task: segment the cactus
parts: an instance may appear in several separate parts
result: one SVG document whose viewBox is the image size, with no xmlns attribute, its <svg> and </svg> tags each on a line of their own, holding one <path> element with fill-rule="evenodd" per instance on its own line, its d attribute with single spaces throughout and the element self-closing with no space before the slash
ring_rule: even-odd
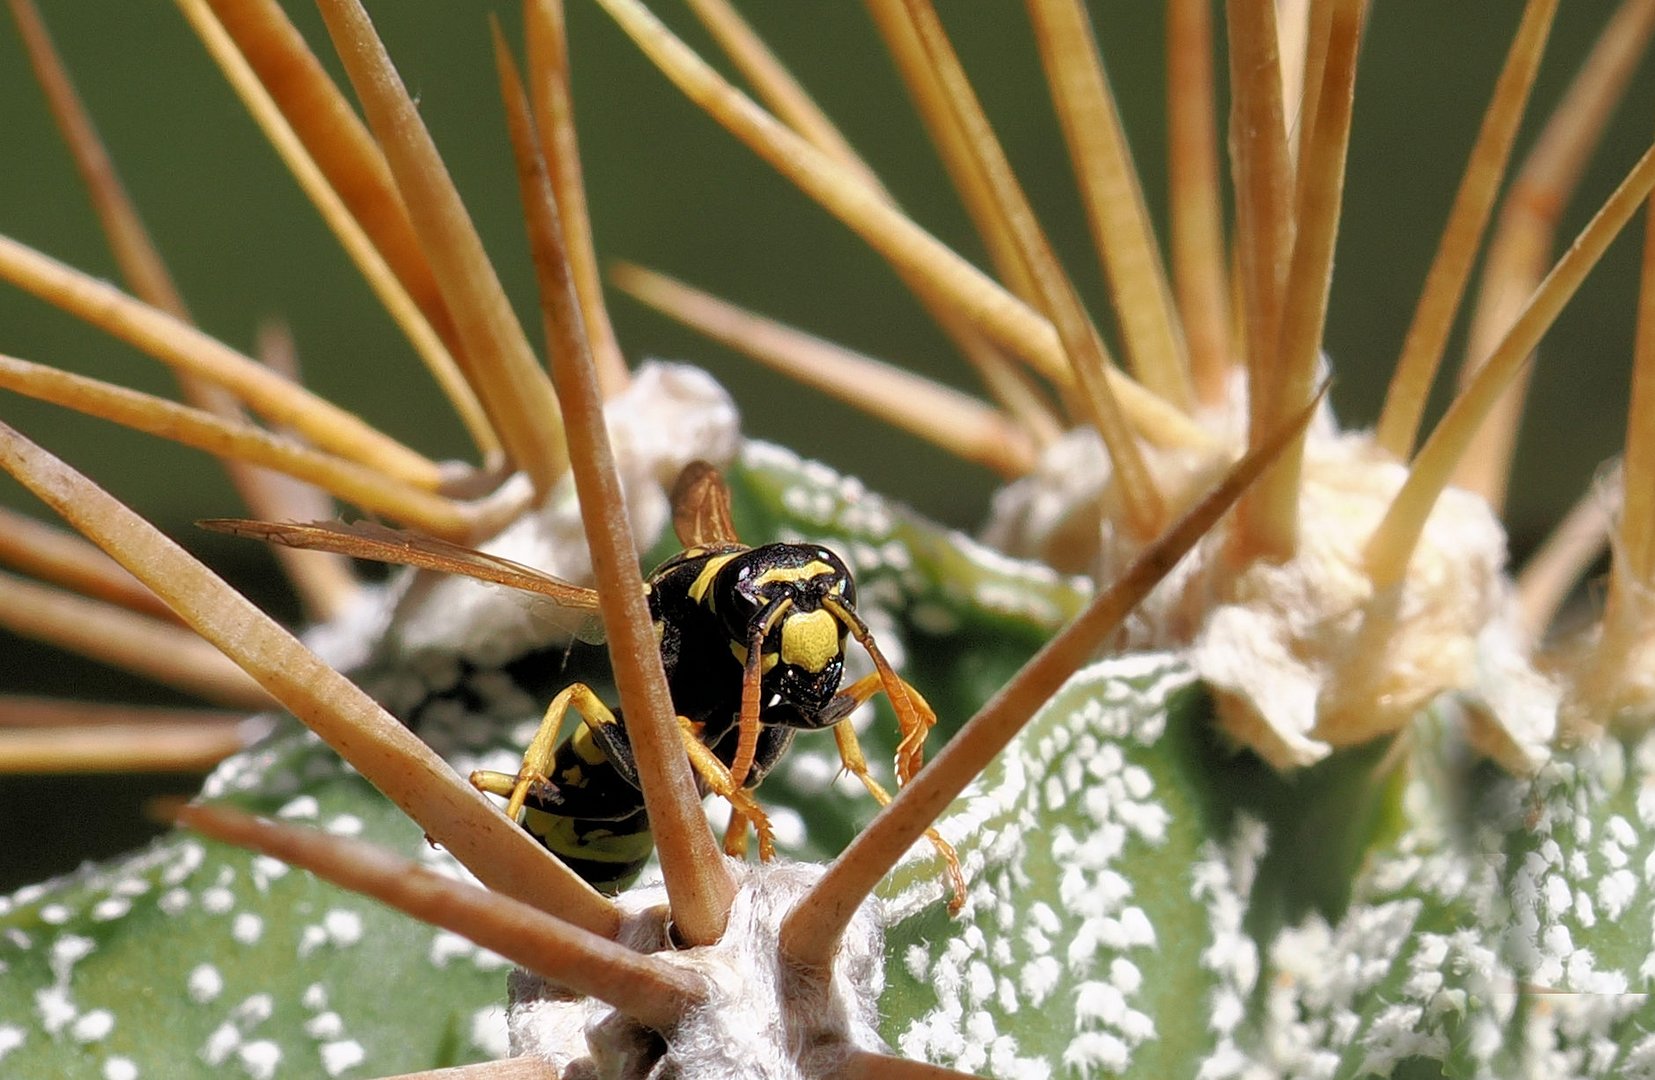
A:
<svg viewBox="0 0 1655 1080">
<path fill-rule="evenodd" d="M 1624 504 L 1582 544 L 1561 539 L 1514 583 L 1505 568 L 1502 392 L 1655 181 L 1646 155 L 1549 274 L 1512 252 L 1551 240 L 1524 208 L 1561 197 L 1587 145 L 1542 137 L 1495 232 L 1469 349 L 1479 361 L 1439 426 L 1419 441 L 1420 408 L 1496 191 L 1467 181 L 1374 433 L 1343 430 L 1319 395 L 1327 300 L 1364 3 L 1230 3 L 1225 30 L 1235 75 L 1235 258 L 1217 233 L 1175 252 L 1169 285 L 1140 202 L 1108 164 L 1110 95 L 1080 6 L 1029 0 L 1037 41 L 1107 269 L 1130 379 L 1117 371 L 1040 233 L 928 3 L 869 5 L 923 111 L 978 218 L 1005 290 L 912 224 L 869 171 L 710 0 L 692 5 L 780 121 L 737 93 L 634 0 L 599 3 L 685 93 L 876 247 L 985 376 L 993 406 L 894 372 L 635 266 L 616 282 L 649 304 L 1003 476 L 982 542 L 935 524 L 863 482 L 739 432 L 731 395 L 693 367 L 623 363 L 595 281 L 570 141 L 562 13 L 552 0 L 525 3 L 529 88 L 495 38 L 553 371 L 547 379 L 365 14 L 353 0 L 320 5 L 368 120 L 360 143 L 272 71 L 306 55 L 264 0 L 179 0 L 193 26 L 270 125 L 337 224 L 474 439 L 474 465 L 440 465 L 195 332 L 134 219 L 104 191 L 130 296 L 3 239 L 0 274 L 179 369 L 195 411 L 5 358 L 3 385 L 289 475 L 366 512 L 599 586 L 614 660 L 498 588 L 404 571 L 369 587 L 319 559 L 292 571 L 318 620 L 297 644 L 130 511 L 5 426 L 0 461 L 123 567 L 65 539 L 19 541 L 24 569 L 139 611 L 160 651 L 185 648 L 130 572 L 243 669 L 159 665 L 211 699 L 284 704 L 215 767 L 178 827 L 140 849 L 0 898 L 0 1071 L 23 1076 L 389 1075 L 526 1055 L 523 1076 L 606 1069 L 617 1075 L 903 1075 L 901 1059 L 991 1076 L 1655 1076 L 1644 998 L 1655 976 L 1655 743 L 1648 731 L 1655 350 L 1640 340 L 1624 469 L 1602 485 Z M 653 662 L 647 627 L 616 620 L 635 559 L 666 554 L 672 478 L 697 457 L 723 466 L 742 539 L 820 541 L 845 557 L 878 644 L 939 714 L 927 766 L 884 813 L 846 776 L 826 733 L 805 733 L 759 791 L 777 829 L 781 862 L 705 871 L 684 853 L 713 850 L 699 812 L 644 775 L 661 862 L 615 904 L 584 891 L 454 777 L 475 767 L 512 770 L 550 695 L 577 677 L 622 702 L 635 741 L 659 740 L 636 688 Z M 1655 5 L 1627 0 L 1550 130 L 1590 134 L 1655 22 Z M 1557 4 L 1530 0 L 1473 157 L 1497 181 Z M 1603 619 L 1569 638 L 1541 639 L 1567 587 L 1612 529 L 1614 555 Z M 1202 4 L 1171 2 L 1175 103 L 1201 106 Z M 851 720 L 887 789 L 898 728 L 884 703 Z M 965 870 L 959 913 L 933 848 L 909 842 L 932 820 Z M 239 481 L 268 512 L 312 506 L 244 475 Z M 53 66 L 29 3 L 13 4 L 37 65 Z M 1194 229 L 1189 201 L 1174 203 L 1175 231 Z"/>
</svg>

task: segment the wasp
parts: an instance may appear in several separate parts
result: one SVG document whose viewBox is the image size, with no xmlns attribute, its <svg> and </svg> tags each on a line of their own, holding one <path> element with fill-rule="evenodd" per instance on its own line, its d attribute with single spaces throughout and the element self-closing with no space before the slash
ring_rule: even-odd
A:
<svg viewBox="0 0 1655 1080">
<path fill-rule="evenodd" d="M 725 798 L 732 810 L 723 849 L 733 856 L 745 856 L 750 825 L 763 861 L 774 857 L 773 829 L 752 792 L 784 756 L 798 732 L 832 729 L 842 765 L 883 806 L 891 797 L 871 775 L 848 716 L 883 689 L 891 702 L 902 734 L 895 761 L 899 784 L 909 781 L 922 763 L 923 741 L 937 718 L 923 696 L 892 669 L 856 609 L 856 585 L 843 560 L 822 545 L 797 543 L 741 544 L 733 524 L 728 490 L 715 466 L 695 461 L 682 472 L 672 494 L 673 524 L 682 549 L 648 574 L 644 588 L 683 742 L 701 793 Z M 476 788 L 507 799 L 505 810 L 578 875 L 602 892 L 615 893 L 634 881 L 654 848 L 624 717 L 578 681 L 553 697 L 516 774 L 482 771 L 470 775 Z M 217 531 L 390 563 L 455 573 L 537 594 L 570 611 L 597 612 L 597 593 L 520 564 L 452 543 L 367 523 L 287 524 L 223 519 L 200 523 Z M 874 663 L 875 672 L 842 687 L 848 638 L 856 640 Z M 934 831 L 927 831 L 953 882 L 953 911 L 964 899 L 957 855 Z M 562 731 L 571 710 L 579 721 L 567 736 Z"/>
</svg>

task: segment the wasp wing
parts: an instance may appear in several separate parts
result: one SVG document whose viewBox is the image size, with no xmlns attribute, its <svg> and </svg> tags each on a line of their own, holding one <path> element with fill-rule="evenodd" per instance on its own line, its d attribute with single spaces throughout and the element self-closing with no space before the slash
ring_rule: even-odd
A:
<svg viewBox="0 0 1655 1080">
<path fill-rule="evenodd" d="M 367 522 L 280 523 L 243 519 L 209 519 L 196 522 L 200 527 L 216 532 L 296 548 L 325 551 L 372 561 L 456 574 L 544 597 L 565 610 L 598 612 L 597 591 L 571 583 L 520 563 L 440 539 Z M 584 640 L 602 641 L 601 624 L 595 617 L 576 634 Z"/>
<path fill-rule="evenodd" d="M 680 474 L 671 495 L 674 528 L 678 538 L 685 548 L 721 546 L 739 543 L 731 513 L 730 493 L 718 469 L 708 462 L 697 460 L 688 464 Z"/>
</svg>

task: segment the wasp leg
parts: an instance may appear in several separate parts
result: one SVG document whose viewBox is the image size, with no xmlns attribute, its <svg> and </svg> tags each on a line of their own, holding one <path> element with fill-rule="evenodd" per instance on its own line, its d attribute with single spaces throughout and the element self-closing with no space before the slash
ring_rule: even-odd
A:
<svg viewBox="0 0 1655 1080">
<path fill-rule="evenodd" d="M 935 714 L 921 694 L 894 671 L 875 642 L 867 625 L 852 609 L 831 597 L 824 598 L 823 603 L 848 630 L 863 648 L 875 665 L 878 683 L 885 691 L 897 716 L 902 737 L 896 755 L 896 773 L 900 784 L 906 784 L 916 774 L 923 762 L 923 741 L 936 722 Z M 868 682 L 869 676 L 853 684 L 852 690 Z M 864 700 L 872 695 L 874 689 L 866 689 Z"/>
<path fill-rule="evenodd" d="M 518 782 L 518 775 L 489 770 L 474 770 L 469 775 L 468 780 L 474 788 L 486 794 L 509 798 Z"/>
<path fill-rule="evenodd" d="M 748 821 L 745 815 L 733 809 L 726 828 L 723 844 L 725 854 L 738 859 L 745 859 L 748 848 L 747 837 Z"/>
<path fill-rule="evenodd" d="M 739 831 L 743 849 L 745 844 L 745 823 L 750 821 L 758 836 L 759 856 L 763 862 L 775 857 L 773 834 L 768 818 L 749 789 L 736 785 L 728 768 L 697 736 L 692 722 L 681 715 L 679 721 L 683 743 L 695 771 L 710 792 L 727 800 L 732 808 L 732 831 L 738 819 L 744 822 Z M 733 843 L 727 831 L 725 849 L 729 853 Z"/>
<path fill-rule="evenodd" d="M 572 738 L 579 753 L 583 734 L 588 742 L 592 741 L 592 733 L 619 725 L 614 714 L 586 684 L 574 683 L 556 695 L 548 706 L 538 729 L 524 755 L 522 765 L 516 775 L 478 770 L 470 775 L 471 784 L 484 792 L 508 797 L 506 812 L 514 821 L 519 817 L 531 787 L 549 782 L 562 724 L 566 714 L 572 707 L 584 722 Z M 595 762 L 603 759 L 601 748 L 594 747 L 591 755 L 581 753 Z"/>
<path fill-rule="evenodd" d="M 923 763 L 923 742 L 937 721 L 935 712 L 916 688 L 887 668 L 881 671 L 865 676 L 839 692 L 823 712 L 823 717 L 832 718 L 836 724 L 856 708 L 867 702 L 883 688 L 892 701 L 898 719 L 901 738 L 895 757 L 896 773 L 899 785 L 907 785 Z M 898 688 L 894 694 L 886 677 L 887 673 Z M 911 709 L 902 708 L 905 702 Z"/>
<path fill-rule="evenodd" d="M 882 807 L 891 803 L 891 797 L 871 775 L 854 731 L 847 719 L 835 725 L 833 730 L 840 757 L 845 769 L 860 780 L 866 789 Z M 950 915 L 958 914 L 965 902 L 966 892 L 963 876 L 957 854 L 951 845 L 941 838 L 934 828 L 927 828 L 924 833 L 945 863 L 945 872 L 949 880 L 953 894 L 948 906 Z"/>
<path fill-rule="evenodd" d="M 896 752 L 896 772 L 901 785 L 909 782 L 923 764 L 924 742 L 930 731 L 937 723 L 937 716 L 928 702 L 919 691 L 904 679 L 891 673 L 896 683 L 913 707 L 917 723 L 901 723 L 902 738 Z M 902 711 L 898 708 L 899 723 L 903 720 Z M 889 686 L 886 693 L 890 695 Z"/>
</svg>

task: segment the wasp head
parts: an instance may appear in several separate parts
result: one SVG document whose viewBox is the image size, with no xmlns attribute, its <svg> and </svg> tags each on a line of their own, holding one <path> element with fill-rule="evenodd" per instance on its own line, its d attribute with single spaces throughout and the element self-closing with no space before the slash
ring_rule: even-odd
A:
<svg viewBox="0 0 1655 1080">
<path fill-rule="evenodd" d="M 855 607 L 855 586 L 843 560 L 821 546 L 779 543 L 753 549 L 724 569 L 725 585 L 717 607 L 734 642 L 740 642 L 744 651 L 759 628 L 765 629 L 762 646 L 766 689 L 805 712 L 821 710 L 837 691 L 843 674 L 844 646 L 848 629 L 822 602 L 828 595 L 846 607 Z"/>
</svg>

